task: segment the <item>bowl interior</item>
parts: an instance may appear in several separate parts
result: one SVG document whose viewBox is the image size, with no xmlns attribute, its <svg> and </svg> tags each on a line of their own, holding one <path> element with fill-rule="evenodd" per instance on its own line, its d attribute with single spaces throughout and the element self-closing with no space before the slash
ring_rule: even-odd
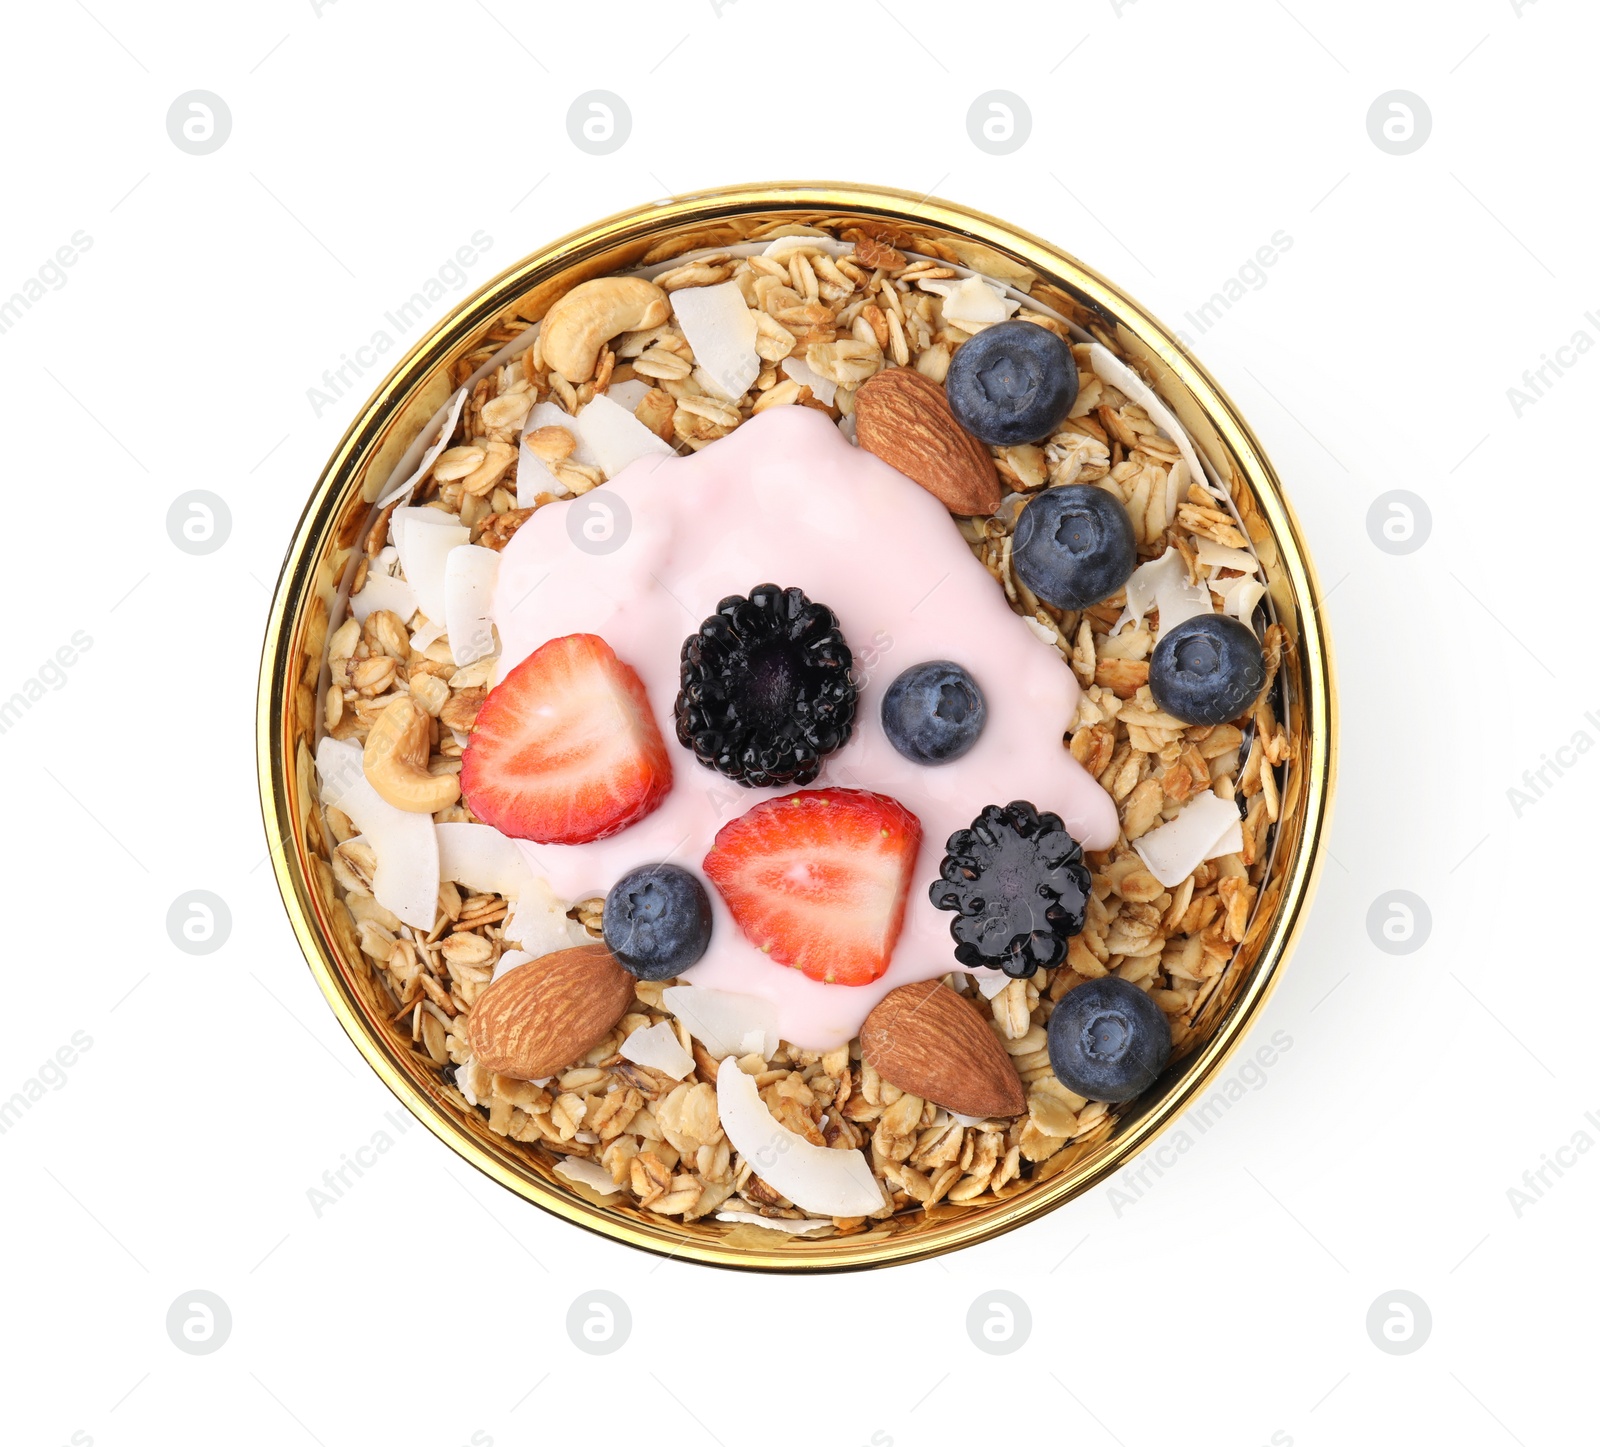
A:
<svg viewBox="0 0 1600 1447">
<path fill-rule="evenodd" d="M 1225 395 L 1167 331 L 1135 303 L 1065 252 L 977 213 L 906 194 L 834 185 L 744 188 L 681 198 L 607 220 L 539 251 L 486 285 L 416 345 L 364 406 L 327 464 L 292 540 L 275 596 L 263 655 L 258 706 L 258 766 L 265 820 L 280 889 L 307 960 L 345 1030 L 405 1106 L 464 1158 L 524 1198 L 572 1222 L 633 1245 L 711 1264 L 767 1269 L 829 1270 L 882 1265 L 931 1255 L 1011 1229 L 1086 1190 L 1124 1163 L 1185 1109 L 1243 1035 L 1282 967 L 1310 897 L 1331 795 L 1334 718 L 1330 666 L 1314 577 L 1295 521 L 1257 441 Z M 452 391 L 517 337 L 508 320 L 536 321 L 577 280 L 805 229 L 852 241 L 866 235 L 998 279 L 1102 341 L 1144 373 L 1183 424 L 1215 479 L 1228 489 L 1262 563 L 1270 607 L 1294 644 L 1281 667 L 1278 710 L 1293 743 L 1273 850 L 1247 935 L 1157 1088 L 1045 1162 L 1023 1189 L 992 1205 L 935 1207 L 842 1239 L 808 1240 L 709 1219 L 684 1226 L 566 1181 L 530 1148 L 492 1133 L 391 1021 L 393 1003 L 368 970 L 328 864 L 329 842 L 317 813 L 313 758 L 327 633 L 343 617 L 344 595 L 377 498 L 391 477 L 408 473 Z"/>
</svg>

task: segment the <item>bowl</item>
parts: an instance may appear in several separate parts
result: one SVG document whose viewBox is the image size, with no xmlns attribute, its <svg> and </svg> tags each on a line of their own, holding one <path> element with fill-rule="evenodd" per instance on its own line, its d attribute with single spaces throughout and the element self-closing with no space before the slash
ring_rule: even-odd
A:
<svg viewBox="0 0 1600 1447">
<path fill-rule="evenodd" d="M 735 187 L 674 198 L 609 218 L 540 249 L 478 290 L 418 342 L 363 405 L 326 465 L 294 533 L 273 597 L 258 680 L 257 761 L 262 808 L 276 879 L 305 959 L 337 1019 L 367 1062 L 412 1114 L 462 1158 L 523 1199 L 575 1225 L 645 1250 L 716 1266 L 777 1271 L 826 1271 L 878 1267 L 925 1258 L 991 1238 L 1041 1217 L 1113 1175 L 1184 1113 L 1247 1034 L 1289 958 L 1317 879 L 1334 780 L 1336 717 L 1331 663 L 1316 580 L 1297 522 L 1268 459 L 1235 405 L 1170 332 L 1137 302 L 1059 247 L 970 209 L 905 193 L 832 183 Z M 1276 706 L 1294 745 L 1280 784 L 1283 809 L 1254 913 L 1239 949 L 1156 1087 L 1109 1119 L 1106 1129 L 1056 1152 L 1019 1193 L 988 1205 L 940 1207 L 896 1217 L 860 1234 L 817 1241 L 710 1219 L 683 1225 L 568 1182 L 530 1148 L 496 1134 L 441 1081 L 434 1064 L 390 1018 L 395 1007 L 369 972 L 332 878 L 312 763 L 326 637 L 338 618 L 375 501 L 389 478 L 413 467 L 456 386 L 579 279 L 765 238 L 798 226 L 845 238 L 865 232 L 898 247 L 984 272 L 1111 346 L 1145 374 L 1187 430 L 1215 479 L 1227 488 L 1262 563 L 1269 609 L 1292 640 L 1278 679 Z"/>
</svg>

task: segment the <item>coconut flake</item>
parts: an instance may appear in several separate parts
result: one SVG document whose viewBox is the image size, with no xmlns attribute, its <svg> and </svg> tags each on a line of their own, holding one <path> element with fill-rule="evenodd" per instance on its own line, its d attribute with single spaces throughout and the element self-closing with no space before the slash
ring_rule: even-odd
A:
<svg viewBox="0 0 1600 1447">
<path fill-rule="evenodd" d="M 444 626 L 429 619 L 424 615 L 418 615 L 415 627 L 411 635 L 411 645 L 417 652 L 424 652 L 435 642 L 446 635 Z"/>
<path fill-rule="evenodd" d="M 392 489 L 379 499 L 377 507 L 381 509 L 398 500 L 409 498 L 417 483 L 427 474 L 446 447 L 454 430 L 467 396 L 466 386 L 456 391 L 430 422 L 421 435 L 433 435 L 435 440 L 423 450 L 418 465 L 405 481 Z M 439 427 L 436 434 L 432 430 L 435 426 Z"/>
<path fill-rule="evenodd" d="M 415 595 L 418 607 L 429 619 L 447 619 L 445 578 L 448 553 L 470 541 L 470 530 L 453 521 L 450 515 L 431 507 L 398 507 L 391 516 L 390 526 L 404 574 Z"/>
<path fill-rule="evenodd" d="M 801 1209 L 828 1217 L 866 1215 L 883 1208 L 884 1196 L 861 1152 L 814 1145 L 776 1122 L 758 1093 L 755 1080 L 742 1071 L 732 1055 L 722 1061 L 717 1075 L 717 1098 L 720 1121 L 729 1141 L 762 1180 Z"/>
<path fill-rule="evenodd" d="M 1231 854 L 1240 854 L 1243 850 L 1242 822 L 1237 819 L 1205 855 L 1207 860 Z"/>
<path fill-rule="evenodd" d="M 1059 642 L 1059 634 L 1036 618 L 1026 615 L 1022 620 L 1039 639 L 1048 646 L 1055 647 Z"/>
<path fill-rule="evenodd" d="M 597 395 L 576 415 L 568 414 L 551 401 L 537 404 L 531 411 L 523 429 L 517 481 L 519 507 L 532 507 L 537 492 L 566 492 L 567 488 L 556 480 L 552 471 L 528 446 L 527 436 L 543 427 L 560 427 L 572 435 L 576 444 L 568 460 L 581 465 L 598 468 L 608 480 L 637 458 L 650 455 L 671 456 L 674 450 L 635 418 L 631 409 L 609 395 Z M 619 384 L 615 391 L 628 384 Z"/>
<path fill-rule="evenodd" d="M 569 460 L 586 465 L 598 466 L 598 460 L 586 446 L 575 417 L 554 403 L 546 401 L 535 405 L 525 422 L 522 434 L 525 455 L 532 459 L 537 469 L 536 476 L 547 474 L 549 470 L 542 461 L 526 450 L 526 439 L 531 433 L 546 427 L 560 427 L 572 435 L 577 445 Z"/>
<path fill-rule="evenodd" d="M 986 325 L 1008 320 L 1019 308 L 1020 303 L 1007 295 L 1003 287 L 974 274 L 958 280 L 940 280 L 921 283 L 923 289 L 941 296 L 944 300 L 943 315 L 946 321 L 961 325 L 967 322 Z"/>
<path fill-rule="evenodd" d="M 591 942 L 583 926 L 567 916 L 567 906 L 557 898 L 545 880 L 536 876 L 530 876 L 531 882 L 516 899 L 503 927 L 502 936 L 506 941 L 517 944 L 537 957 Z"/>
<path fill-rule="evenodd" d="M 474 1066 L 473 1058 L 469 1057 L 466 1061 L 461 1062 L 456 1068 L 454 1079 L 456 1087 L 470 1106 L 476 1107 L 487 1102 L 481 1101 L 472 1088 L 471 1077 Z"/>
<path fill-rule="evenodd" d="M 1234 570 L 1246 573 L 1256 573 L 1260 566 L 1254 555 L 1245 550 L 1226 547 L 1209 539 L 1201 538 L 1196 541 L 1196 554 L 1199 564 L 1203 567 Z"/>
<path fill-rule="evenodd" d="M 760 1053 L 767 1058 L 775 1051 L 778 1040 L 776 1011 L 772 1003 L 764 998 L 686 985 L 667 987 L 662 993 L 662 1004 L 685 1024 L 694 1038 L 700 1041 L 713 1056 L 720 1057 L 752 1053 L 745 1047 L 753 1032 L 765 1036 Z"/>
<path fill-rule="evenodd" d="M 1178 449 L 1189 470 L 1190 478 L 1203 488 L 1207 488 L 1207 476 L 1186 432 L 1172 412 L 1148 384 L 1100 342 L 1094 342 L 1090 348 L 1091 366 L 1098 377 L 1114 386 L 1145 409 L 1148 416 Z"/>
<path fill-rule="evenodd" d="M 402 811 L 381 798 L 364 776 L 361 744 L 324 737 L 317 746 L 316 763 L 321 782 L 320 801 L 345 813 L 373 850 L 376 860 L 372 892 L 377 901 L 405 923 L 422 930 L 430 930 L 435 922 L 440 875 L 439 850 L 431 815 Z"/>
<path fill-rule="evenodd" d="M 652 381 L 634 378 L 611 384 L 604 395 L 631 413 L 635 412 L 639 404 L 652 388 Z"/>
<path fill-rule="evenodd" d="M 453 822 L 436 825 L 440 878 L 461 884 L 478 893 L 503 895 L 513 903 L 501 933 L 507 944 L 520 945 L 530 959 L 589 942 L 588 934 L 581 925 L 566 916 L 566 905 L 557 899 L 546 880 L 532 871 L 515 842 L 487 824 Z"/>
<path fill-rule="evenodd" d="M 540 882 L 528 866 L 514 841 L 489 825 L 467 821 L 436 824 L 441 879 L 465 885 L 476 893 L 499 894 L 515 899 L 537 887 Z"/>
<path fill-rule="evenodd" d="M 786 376 L 800 384 L 810 388 L 815 398 L 826 406 L 832 406 L 837 396 L 837 383 L 823 377 L 807 364 L 802 358 L 792 354 L 782 360 L 781 367 Z"/>
<path fill-rule="evenodd" d="M 417 600 L 412 588 L 403 580 L 370 568 L 361 592 L 351 595 L 349 602 L 350 613 L 363 623 L 372 612 L 382 609 L 395 613 L 405 624 L 417 613 Z"/>
<path fill-rule="evenodd" d="M 1134 841 L 1133 847 L 1150 871 L 1164 887 L 1171 888 L 1181 883 L 1201 862 L 1217 853 L 1238 851 L 1217 849 L 1230 829 L 1237 830 L 1240 824 L 1237 804 L 1208 791 L 1192 798 L 1175 817 Z"/>
<path fill-rule="evenodd" d="M 737 1054 L 741 1057 L 757 1054 L 768 1060 L 776 1051 L 779 1042 L 777 1035 L 761 1030 L 751 1030 L 744 1036 Z"/>
<path fill-rule="evenodd" d="M 529 963 L 540 957 L 522 950 L 506 950 L 496 962 L 493 970 L 491 983 L 498 980 L 513 969 L 521 965 Z"/>
<path fill-rule="evenodd" d="M 814 1220 L 768 1217 L 753 1212 L 739 1211 L 725 1211 L 717 1213 L 716 1219 L 728 1222 L 748 1224 L 792 1235 L 798 1235 L 833 1226 L 832 1220 Z"/>
<path fill-rule="evenodd" d="M 500 559 L 500 553 L 486 547 L 469 544 L 452 549 L 447 556 L 444 581 L 445 617 L 453 659 L 458 668 L 494 653 L 496 648 L 491 612 Z"/>
<path fill-rule="evenodd" d="M 599 1194 L 607 1196 L 614 1194 L 620 1189 L 609 1173 L 595 1161 L 581 1157 L 563 1156 L 554 1167 L 555 1174 L 574 1182 L 588 1187 Z"/>
<path fill-rule="evenodd" d="M 1230 581 L 1231 585 L 1224 590 L 1224 613 L 1248 625 L 1258 604 L 1267 591 L 1257 579 L 1246 576 Z"/>
<path fill-rule="evenodd" d="M 541 493 L 565 495 L 569 489 L 556 481 L 548 466 L 529 447 L 527 439 L 531 433 L 545 427 L 561 427 L 575 438 L 575 449 L 569 458 L 573 462 L 590 466 L 598 465 L 582 443 L 573 417 L 552 402 L 541 402 L 534 406 L 525 422 L 521 436 L 516 482 L 518 509 L 536 506 L 536 496 Z"/>
<path fill-rule="evenodd" d="M 754 348 L 758 332 L 755 317 L 736 282 L 727 282 L 720 285 L 681 289 L 671 294 L 673 312 L 693 352 L 698 367 L 709 377 L 715 390 L 730 400 L 741 397 L 754 384 L 761 370 L 761 359 Z"/>
<path fill-rule="evenodd" d="M 795 234 L 777 237 L 760 253 L 768 258 L 781 259 L 788 257 L 792 252 L 803 249 L 809 249 L 825 251 L 833 255 L 842 255 L 854 249 L 853 243 L 839 241 L 828 235 Z"/>
<path fill-rule="evenodd" d="M 653 1025 L 634 1030 L 621 1044 L 619 1052 L 624 1058 L 666 1075 L 675 1080 L 680 1080 L 694 1069 L 693 1057 L 683 1047 L 671 1025 L 665 1021 L 659 1021 Z"/>
<path fill-rule="evenodd" d="M 991 1000 L 1004 990 L 1012 978 L 1000 972 L 986 971 L 984 975 L 977 977 L 978 989 L 985 999 Z"/>
<path fill-rule="evenodd" d="M 673 449 L 635 417 L 632 411 L 602 393 L 594 397 L 572 420 L 584 448 L 608 479 L 613 478 L 631 463 L 644 456 L 674 456 Z"/>
<path fill-rule="evenodd" d="M 1135 568 L 1125 584 L 1125 607 L 1112 631 L 1113 636 L 1121 632 L 1122 628 L 1131 623 L 1137 625 L 1149 612 L 1154 605 L 1159 579 L 1175 565 L 1182 567 L 1182 557 L 1170 546 L 1161 556 Z"/>
<path fill-rule="evenodd" d="M 1126 606 L 1113 631 L 1114 636 L 1128 623 L 1136 624 L 1154 607 L 1159 609 L 1160 621 L 1158 640 L 1181 622 L 1213 611 L 1209 589 L 1189 581 L 1186 561 L 1176 548 L 1170 547 L 1159 557 L 1136 568 L 1126 584 Z"/>
<path fill-rule="evenodd" d="M 1157 642 L 1178 625 L 1192 618 L 1213 613 L 1209 589 L 1203 585 L 1191 583 L 1184 568 L 1176 578 L 1165 579 L 1158 589 L 1155 600 L 1159 615 Z"/>
</svg>

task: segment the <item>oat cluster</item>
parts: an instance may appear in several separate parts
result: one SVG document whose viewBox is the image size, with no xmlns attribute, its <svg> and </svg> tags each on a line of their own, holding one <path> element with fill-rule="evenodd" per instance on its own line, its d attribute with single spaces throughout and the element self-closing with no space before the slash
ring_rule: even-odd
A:
<svg viewBox="0 0 1600 1447">
<path fill-rule="evenodd" d="M 1026 1114 L 970 1125 L 882 1080 L 852 1044 L 823 1054 L 783 1044 L 771 1060 L 741 1060 L 776 1120 L 814 1144 L 867 1153 L 884 1195 L 871 1218 L 835 1219 L 818 1233 L 861 1233 L 877 1221 L 947 1203 L 976 1205 L 1024 1192 L 1058 1167 L 1069 1144 L 1096 1142 L 1112 1129 L 1111 1106 L 1077 1096 L 1053 1077 L 1046 1051 L 1046 1024 L 1057 1001 L 1082 981 L 1113 973 L 1151 993 L 1181 1050 L 1247 932 L 1281 802 L 1276 771 L 1290 760 L 1290 742 L 1270 702 L 1288 636 L 1275 624 L 1265 640 L 1269 679 L 1247 726 L 1188 727 L 1155 707 L 1147 681 L 1155 618 L 1113 635 L 1123 595 L 1081 612 L 1059 612 L 1032 596 L 1012 573 L 1012 532 L 1019 505 L 1040 488 L 1092 481 L 1117 493 L 1134 519 L 1143 561 L 1176 546 L 1199 583 L 1198 541 L 1250 547 L 1226 501 L 1185 473 L 1171 518 L 1170 475 L 1186 464 L 1140 406 L 1093 373 L 1082 338 L 1055 318 L 1021 312 L 1075 344 L 1081 387 L 1070 417 L 1046 443 L 991 449 L 1008 495 L 996 516 L 959 522 L 967 541 L 1017 611 L 1062 652 L 1084 689 L 1076 717 L 1061 720 L 1065 745 L 1116 801 L 1123 831 L 1113 848 L 1085 856 L 1094 881 L 1085 923 L 1060 967 L 1008 982 L 989 1000 L 961 973 L 949 981 L 987 1015 L 1027 1089 Z M 686 261 L 653 279 L 666 290 L 736 281 L 755 315 L 762 373 L 737 402 L 706 394 L 683 332 L 671 323 L 619 337 L 602 349 L 593 379 L 575 387 L 543 363 L 538 340 L 473 385 L 449 445 L 411 500 L 451 513 L 484 546 L 500 549 L 534 509 L 516 507 L 519 434 L 534 403 L 552 400 L 569 413 L 628 379 L 649 383 L 634 415 L 680 451 L 699 449 L 770 406 L 805 405 L 825 410 L 849 431 L 855 388 L 884 366 L 910 367 L 941 383 L 955 350 L 982 326 L 948 323 L 930 283 L 957 277 L 955 269 L 864 236 L 843 256 L 820 244 L 777 257 L 713 254 Z M 405 926 L 372 897 L 373 857 L 338 810 L 327 808 L 333 870 L 364 955 L 393 1002 L 393 1025 L 437 1066 L 446 1085 L 486 1114 L 488 1128 L 546 1157 L 584 1158 L 606 1174 L 616 1202 L 688 1222 L 728 1209 L 801 1219 L 731 1148 L 718 1122 L 714 1059 L 661 1004 L 662 984 L 638 983 L 634 1010 L 588 1055 L 542 1085 L 492 1075 L 470 1059 L 465 1022 L 504 949 L 507 900 L 440 885 L 436 924 L 426 933 Z M 431 719 L 431 772 L 454 772 L 495 667 L 491 658 L 458 669 L 443 638 L 419 649 L 396 614 L 380 609 L 331 633 L 322 723 L 335 738 L 360 740 L 394 697 L 407 693 Z M 1162 887 L 1131 844 L 1208 788 L 1246 800 L 1241 852 L 1204 863 L 1174 889 Z M 533 507 L 603 484 L 601 473 L 571 461 L 571 434 L 547 427 L 529 439 L 545 470 Z M 680 1082 L 619 1057 L 618 1046 L 634 1029 L 666 1019 L 695 1059 L 694 1075 Z M 460 383 L 526 331 L 529 323 L 509 320 L 457 365 Z M 353 586 L 356 593 L 388 543 L 388 509 L 371 524 Z M 829 407 L 780 368 L 793 355 L 838 389 Z M 578 902 L 571 916 L 598 939 L 601 900 Z M 440 822 L 473 819 L 460 802 L 434 816 Z"/>
</svg>

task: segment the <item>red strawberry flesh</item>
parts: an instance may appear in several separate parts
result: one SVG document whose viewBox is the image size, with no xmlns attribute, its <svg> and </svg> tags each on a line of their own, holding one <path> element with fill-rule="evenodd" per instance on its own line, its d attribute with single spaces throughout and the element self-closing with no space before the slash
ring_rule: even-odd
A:
<svg viewBox="0 0 1600 1447">
<path fill-rule="evenodd" d="M 661 803 L 671 786 L 671 762 L 639 676 L 596 635 L 573 634 L 546 643 L 513 669 L 483 702 L 462 757 L 462 796 L 474 815 L 509 836 L 553 844 L 578 844 L 608 837 L 645 817 Z"/>
<path fill-rule="evenodd" d="M 844 985 L 868 984 L 886 972 L 901 927 L 921 836 L 919 819 L 893 798 L 865 791 L 829 788 L 803 791 L 761 803 L 720 830 L 703 865 L 743 933 L 775 962 L 797 968 L 813 980 Z"/>
</svg>

